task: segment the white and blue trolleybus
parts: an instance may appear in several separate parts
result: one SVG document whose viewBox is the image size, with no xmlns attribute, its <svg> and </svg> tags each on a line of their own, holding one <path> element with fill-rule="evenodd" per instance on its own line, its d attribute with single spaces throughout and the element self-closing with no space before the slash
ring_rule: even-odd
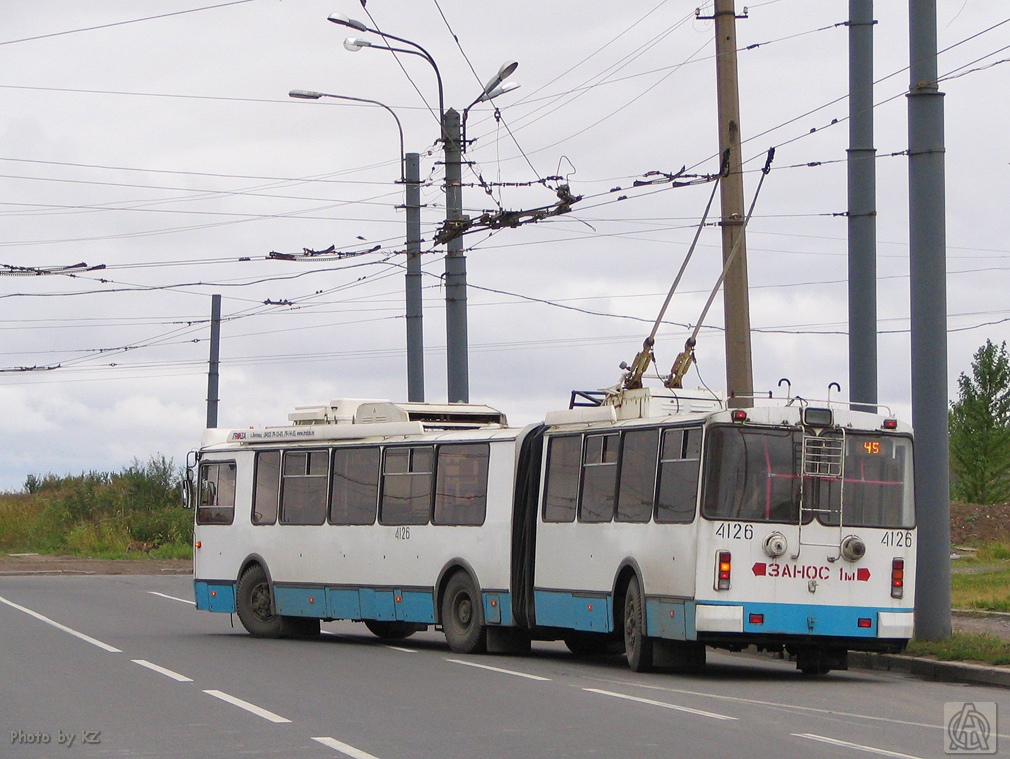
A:
<svg viewBox="0 0 1010 759">
<path fill-rule="evenodd" d="M 313 636 L 323 620 L 357 620 L 381 638 L 396 639 L 435 625 L 455 652 L 522 651 L 534 640 L 563 640 L 576 655 L 622 650 L 636 672 L 656 666 L 695 668 L 704 665 L 706 646 L 737 650 L 750 646 L 791 655 L 804 674 L 845 668 L 848 650 L 900 652 L 912 635 L 916 538 L 912 481 L 912 430 L 888 414 L 851 411 L 848 405 L 768 398 L 734 409 L 707 393 L 639 388 L 573 395 L 571 408 L 547 414 L 543 423 L 515 429 L 493 408 L 474 405 L 398 404 L 374 400 L 342 400 L 294 411 L 287 426 L 234 430 L 208 429 L 187 473 L 196 514 L 194 562 L 195 599 L 198 609 L 237 614 L 250 634 L 263 637 Z"/>
</svg>

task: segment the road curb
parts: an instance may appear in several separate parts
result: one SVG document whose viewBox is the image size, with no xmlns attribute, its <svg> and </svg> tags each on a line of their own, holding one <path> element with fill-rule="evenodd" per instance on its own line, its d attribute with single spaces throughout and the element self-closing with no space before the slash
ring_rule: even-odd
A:
<svg viewBox="0 0 1010 759">
<path fill-rule="evenodd" d="M 848 657 L 850 666 L 875 670 L 896 671 L 906 672 L 915 676 L 934 681 L 985 685 L 1010 688 L 1010 668 L 1002 668 L 958 662 L 941 661 L 901 655 L 879 654 L 864 652 L 850 652 Z"/>
</svg>

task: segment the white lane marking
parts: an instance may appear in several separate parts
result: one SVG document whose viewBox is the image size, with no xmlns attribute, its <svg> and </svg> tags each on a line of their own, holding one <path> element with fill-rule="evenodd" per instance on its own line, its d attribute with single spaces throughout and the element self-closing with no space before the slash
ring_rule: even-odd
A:
<svg viewBox="0 0 1010 759">
<path fill-rule="evenodd" d="M 916 756 L 863 745 L 817 735 L 813 734 L 790 734 L 795 737 L 799 737 L 817 741 L 837 746 L 849 748 L 861 751 L 894 758 L 899 759 L 922 759 Z"/>
<path fill-rule="evenodd" d="M 312 737 L 313 740 L 355 759 L 379 759 L 373 755 L 330 737 Z"/>
<path fill-rule="evenodd" d="M 154 591 L 146 591 L 150 594 L 158 596 L 164 598 L 185 603 L 195 606 L 195 601 L 193 601 L 181 598 Z"/>
<path fill-rule="evenodd" d="M 247 711 L 275 723 L 288 723 L 292 721 L 267 710 L 218 690 L 204 690 L 203 692 Z"/>
<path fill-rule="evenodd" d="M 648 685 L 619 679 L 605 678 L 585 678 L 591 680 L 624 686 L 640 688 L 668 693 L 673 693 L 732 702 L 756 705 L 787 711 L 794 711 L 825 715 L 829 717 L 840 717 L 855 718 L 892 724 L 941 730 L 946 730 L 945 725 L 918 722 L 857 713 L 846 712 L 830 709 L 803 706 L 794 704 L 739 697 L 652 685 Z M 1010 734 L 993 734 L 1001 738 L 1010 738 Z"/>
<path fill-rule="evenodd" d="M 604 690 L 588 688 L 582 689 L 587 692 L 595 693 L 646 704 L 721 720 L 737 720 L 738 718 L 726 715 L 704 711 L 668 703 Z"/>
<path fill-rule="evenodd" d="M 190 678 L 142 659 L 130 660 L 142 666 L 164 675 L 179 682 L 192 682 L 194 681 Z"/>
<path fill-rule="evenodd" d="M 446 659 L 446 661 L 486 670 L 510 675 L 538 681 L 545 681 L 549 682 L 550 678 L 530 674 L 477 663 L 458 659 Z"/>
<path fill-rule="evenodd" d="M 116 653 L 121 653 L 121 650 L 57 622 L 39 613 L 1 597 L 0 602 L 25 613 L 60 630 L 76 637 L 109 652 Z"/>
</svg>

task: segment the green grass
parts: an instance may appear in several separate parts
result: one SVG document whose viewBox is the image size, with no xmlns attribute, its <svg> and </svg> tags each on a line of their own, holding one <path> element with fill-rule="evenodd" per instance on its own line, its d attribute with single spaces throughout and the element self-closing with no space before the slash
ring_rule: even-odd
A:
<svg viewBox="0 0 1010 759">
<path fill-rule="evenodd" d="M 946 661 L 967 661 L 993 665 L 1010 665 L 1010 641 L 988 634 L 954 633 L 951 638 L 943 641 L 935 642 L 911 641 L 905 653 L 917 657 L 927 656 Z"/>
<path fill-rule="evenodd" d="M 177 493 L 179 474 L 173 464 L 162 457 L 153 457 L 146 463 L 136 462 L 118 473 L 89 472 L 76 476 L 28 475 L 24 492 L 0 494 L 0 553 L 32 552 L 106 558 L 192 558 L 192 512 L 182 509 Z M 159 547 L 147 554 L 127 551 L 128 544 L 135 541 L 157 543 Z"/>
<path fill-rule="evenodd" d="M 977 551 L 952 562 L 952 607 L 958 609 L 975 609 L 989 611 L 1010 612 L 1010 545 L 1003 543 L 992 543 L 979 546 Z"/>
</svg>

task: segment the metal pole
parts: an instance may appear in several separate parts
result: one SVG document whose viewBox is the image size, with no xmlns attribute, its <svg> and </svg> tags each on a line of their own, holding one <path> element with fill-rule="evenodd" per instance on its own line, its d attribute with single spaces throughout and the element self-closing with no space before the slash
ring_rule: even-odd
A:
<svg viewBox="0 0 1010 759">
<path fill-rule="evenodd" d="M 448 402 L 469 402 L 466 273 L 466 261 L 463 252 L 463 236 L 455 236 L 447 242 L 445 266 Z M 458 112 L 450 108 L 445 114 L 443 126 L 444 141 L 447 229 L 454 229 L 464 219 L 462 211 L 460 116 Z"/>
<path fill-rule="evenodd" d="M 909 0 L 910 40 L 910 88 L 908 96 L 911 360 L 912 415 L 916 433 L 915 488 L 917 523 L 919 527 L 916 580 L 916 639 L 939 640 L 951 635 L 949 462 L 946 303 L 944 134 L 943 94 L 938 90 L 937 67 L 936 0 Z"/>
<path fill-rule="evenodd" d="M 420 188 L 419 153 L 407 153 L 406 158 L 406 238 L 407 266 L 405 287 L 406 291 L 407 380 L 408 388 L 408 401 L 413 402 L 424 402 L 424 366 L 420 245 Z"/>
<path fill-rule="evenodd" d="M 747 263 L 743 224 L 744 218 L 744 198 L 739 111 L 734 0 L 715 0 L 714 9 L 719 137 L 720 154 L 729 149 L 729 172 L 720 184 L 723 261 L 729 260 L 732 251 L 737 248 L 736 257 L 726 274 L 724 285 L 725 337 L 727 388 L 731 405 L 747 405 L 749 400 L 733 401 L 732 396 L 751 396 L 753 390 Z"/>
<path fill-rule="evenodd" d="M 873 91 L 873 0 L 849 0 L 849 147 L 847 154 L 848 196 L 848 285 L 849 325 L 849 396 L 856 410 L 876 410 L 863 404 L 876 404 L 878 400 L 877 372 L 876 251 L 876 213 Z"/>
<path fill-rule="evenodd" d="M 219 389 L 220 322 L 221 318 L 221 296 L 213 293 L 212 298 L 210 343 L 210 354 L 208 378 L 207 412 L 206 421 L 208 429 L 217 428 L 218 418 Z"/>
</svg>

